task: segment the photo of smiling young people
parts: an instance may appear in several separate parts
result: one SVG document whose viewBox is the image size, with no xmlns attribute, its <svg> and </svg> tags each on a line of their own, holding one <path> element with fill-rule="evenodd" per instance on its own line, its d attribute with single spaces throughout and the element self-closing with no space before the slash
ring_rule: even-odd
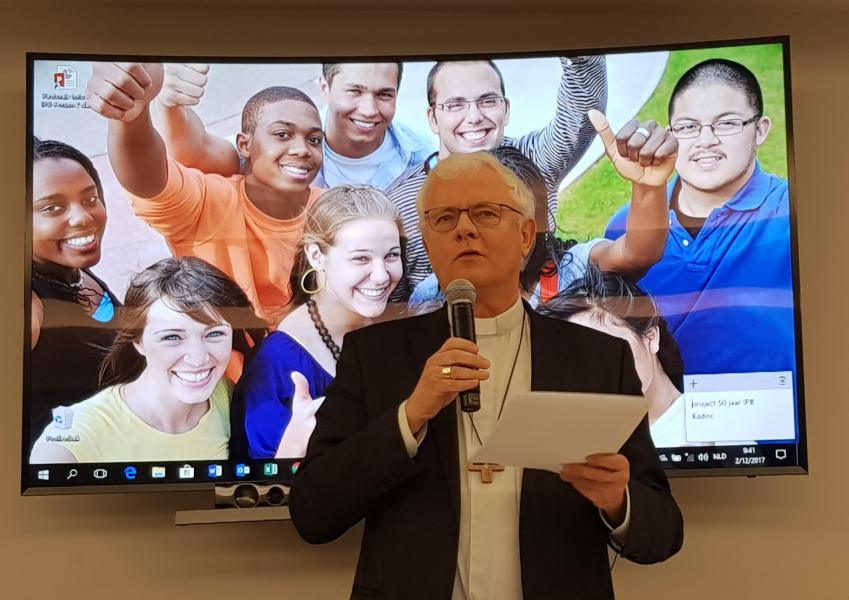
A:
<svg viewBox="0 0 849 600">
<path fill-rule="evenodd" d="M 99 348 L 108 347 L 114 339 L 114 316 L 120 302 L 104 281 L 90 270 L 101 261 L 102 241 L 107 223 L 107 214 L 100 176 L 89 158 L 77 149 L 63 142 L 32 138 L 32 198 L 31 330 L 29 430 L 31 444 L 52 420 L 53 409 L 88 397 L 98 390 L 101 359 Z"/>
<path fill-rule="evenodd" d="M 408 237 L 405 255 L 405 278 L 393 299 L 405 301 L 416 284 L 431 272 L 418 232 L 415 198 L 431 165 L 452 152 L 468 152 L 511 145 L 532 159 L 545 177 L 549 206 L 548 230 L 553 231 L 559 185 L 582 156 L 595 134 L 586 116 L 589 109 L 605 110 L 608 88 L 604 56 L 560 58 L 556 85 L 551 99 L 553 118 L 542 126 L 514 137 L 505 134 L 512 112 L 534 112 L 533 106 L 511 107 L 502 73 L 493 61 L 449 61 L 407 64 L 415 73 L 403 97 L 399 95 L 404 69 L 403 63 L 323 63 L 318 76 L 297 84 L 327 104 L 324 115 L 324 161 L 314 184 L 323 187 L 346 183 L 367 184 L 384 189 L 399 209 Z M 206 172 L 231 176 L 244 171 L 245 165 L 222 127 L 220 111 L 200 116 L 209 89 L 216 83 L 215 76 L 233 78 L 224 65 L 167 64 L 162 91 L 153 103 L 153 115 L 170 155 L 182 164 Z M 510 77 L 516 78 L 521 65 L 508 65 Z M 394 118 L 404 102 L 405 121 Z M 427 98 L 409 89 L 427 87 Z M 224 96 L 223 90 L 209 93 Z M 423 65 L 430 71 L 422 75 Z M 411 113 L 421 121 L 414 123 Z M 468 99 L 479 100 L 470 106 Z"/>
<path fill-rule="evenodd" d="M 246 162 L 245 175 L 221 176 L 185 167 L 167 155 L 165 145 L 151 121 L 149 105 L 162 88 L 163 72 L 162 64 L 95 63 L 85 92 L 93 110 L 108 119 L 108 157 L 119 183 L 129 193 L 135 213 L 164 237 L 175 256 L 198 256 L 225 271 L 245 290 L 260 316 L 273 323 L 289 300 L 288 279 L 303 227 L 305 211 L 321 192 L 311 184 L 321 167 L 323 135 L 318 110 L 310 98 L 298 89 L 282 86 L 266 88 L 250 97 L 242 111 L 241 130 L 236 139 L 237 151 Z"/>
<path fill-rule="evenodd" d="M 102 372 L 109 385 L 89 398 L 65 408 L 62 424 L 50 423 L 34 445 L 30 459 L 31 464 L 225 459 L 229 456 L 231 384 L 224 376 L 231 358 L 234 332 L 256 320 L 245 292 L 220 270 L 197 258 L 165 258 L 132 278 L 118 318 L 117 334 L 102 362 Z"/>
<path fill-rule="evenodd" d="M 76 183 L 78 159 L 33 159 L 34 185 L 55 170 L 56 191 L 33 189 L 33 366 L 84 356 L 51 325 L 81 296 L 79 321 L 89 324 L 119 305 L 133 276 L 166 256 L 196 256 L 219 268 L 242 288 L 257 312 L 280 339 L 289 334 L 314 360 L 313 370 L 299 371 L 310 385 L 296 390 L 289 373 L 281 381 L 280 407 L 274 431 L 262 439 L 257 456 L 277 456 L 289 420 L 307 425 L 323 394 L 315 386 L 333 374 L 333 358 L 325 340 L 339 346 L 345 329 L 401 314 L 415 282 L 427 278 L 431 270 L 420 239 L 416 197 L 428 170 L 444 156 L 484 149 L 511 154 L 500 158 L 533 190 L 543 245 L 522 277 L 530 297 L 552 295 L 581 273 L 550 268 L 550 261 L 584 267 L 606 238 L 637 261 L 595 264 L 634 277 L 653 298 L 680 346 L 687 374 L 738 372 L 796 372 L 782 45 L 763 43 L 719 48 L 617 53 L 604 56 L 514 58 L 366 63 L 153 64 L 35 61 L 32 133 L 43 140 L 58 139 L 78 149 L 91 162 L 90 181 Z M 330 290 L 316 292 L 313 312 L 329 331 L 322 337 L 299 290 L 305 266 L 296 264 L 307 216 L 323 190 L 345 180 L 382 189 L 402 221 L 400 280 L 384 254 L 393 301 L 374 314 L 350 307 L 351 324 L 334 325 L 336 310 L 323 307 Z M 674 174 L 662 202 L 662 251 L 652 257 L 626 240 L 650 233 L 629 201 L 640 185 L 619 175 L 586 113 L 602 107 L 611 131 L 623 133 L 614 149 L 671 127 L 679 148 Z M 54 407 L 72 404 L 96 394 L 99 353 L 94 351 L 67 381 L 55 379 L 54 399 L 42 400 L 44 379 L 33 379 L 29 390 L 32 439 L 43 431 Z M 80 331 L 105 338 L 83 348 L 111 346 L 113 317 Z M 384 289 L 334 277 L 330 280 L 381 297 Z M 61 86 L 74 85 L 81 102 L 56 102 Z M 293 333 L 294 319 L 280 323 L 290 313 L 304 322 L 306 332 Z M 319 290 L 315 271 L 305 275 L 305 290 Z M 59 232 L 42 229 L 38 222 L 66 223 Z M 93 180 L 101 205 L 85 198 Z M 232 414 L 234 436 L 246 420 Z M 67 260 L 62 254 L 85 254 L 83 262 Z M 72 293 L 82 273 L 84 295 Z M 431 286 L 429 297 L 439 297 L 438 286 Z M 108 228 L 103 199 L 109 197 Z M 84 205 L 91 210 L 79 225 Z"/>
<path fill-rule="evenodd" d="M 321 405 L 327 387 L 334 378 L 344 336 L 349 332 L 379 320 L 383 315 L 390 297 L 402 276 L 401 241 L 403 229 L 392 204 L 382 192 L 370 186 L 344 185 L 331 188 L 309 209 L 305 229 L 291 278 L 293 308 L 265 340 L 239 381 L 234 395 L 233 412 L 234 448 L 240 432 L 245 434 L 246 455 L 252 458 L 299 458 L 305 455 L 308 439 L 315 425 L 315 413 Z"/>
<path fill-rule="evenodd" d="M 399 62 L 377 63 L 323 63 L 317 81 L 318 95 L 324 104 L 324 161 L 314 182 L 316 186 L 325 188 L 343 184 L 365 184 L 384 189 L 407 169 L 424 161 L 435 148 L 430 138 L 394 119 L 404 63 Z M 230 176 L 244 171 L 244 163 L 240 159 L 233 144 L 210 131 L 192 107 L 199 104 L 212 75 L 208 64 L 166 64 L 163 88 L 154 105 L 154 114 L 170 154 L 183 164 L 210 173 L 217 173 Z M 298 87 L 309 90 L 311 82 L 305 82 Z"/>
</svg>

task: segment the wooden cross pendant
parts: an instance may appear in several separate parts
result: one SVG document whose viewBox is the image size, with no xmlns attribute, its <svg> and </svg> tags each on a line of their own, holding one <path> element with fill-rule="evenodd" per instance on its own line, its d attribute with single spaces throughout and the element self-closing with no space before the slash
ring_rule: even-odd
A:
<svg viewBox="0 0 849 600">
<path fill-rule="evenodd" d="M 481 482 L 485 484 L 493 483 L 493 476 L 495 472 L 500 472 L 505 470 L 505 465 L 494 463 L 469 463 L 468 468 L 468 472 L 480 472 Z"/>
</svg>

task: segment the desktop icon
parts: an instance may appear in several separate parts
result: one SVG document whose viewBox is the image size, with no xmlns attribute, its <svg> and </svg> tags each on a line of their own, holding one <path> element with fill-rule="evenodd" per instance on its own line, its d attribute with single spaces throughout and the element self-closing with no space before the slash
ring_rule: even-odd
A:
<svg viewBox="0 0 849 600">
<path fill-rule="evenodd" d="M 250 474 L 251 470 L 250 466 L 243 463 L 240 463 L 235 466 L 235 473 L 237 477 L 244 477 Z"/>
<path fill-rule="evenodd" d="M 38 470 L 37 476 L 39 480 L 47 481 L 49 478 L 50 474 L 49 469 Z"/>
<path fill-rule="evenodd" d="M 212 464 L 208 466 L 208 470 L 207 470 L 209 478 L 217 478 L 222 476 L 223 472 L 222 465 L 218 464 Z"/>
<path fill-rule="evenodd" d="M 151 469 L 151 477 L 154 479 L 160 479 L 166 477 L 166 468 L 162 466 L 152 466 Z"/>
<path fill-rule="evenodd" d="M 263 473 L 265 477 L 276 476 L 278 473 L 278 465 L 274 463 L 265 463 L 263 466 Z"/>
<path fill-rule="evenodd" d="M 291 466 L 291 473 L 294 475 L 296 473 L 300 466 L 300 461 L 296 461 L 298 462 L 294 462 Z"/>
<path fill-rule="evenodd" d="M 668 462 L 668 458 L 666 454 L 660 454 L 659 456 L 659 460 L 662 462 Z"/>
<path fill-rule="evenodd" d="M 70 480 L 77 477 L 79 473 L 77 469 L 75 468 L 71 468 L 68 472 L 66 479 L 66 480 Z"/>
<path fill-rule="evenodd" d="M 93 475 L 95 479 L 104 479 L 106 478 L 108 474 L 106 469 L 102 468 L 98 468 L 93 471 Z"/>
<path fill-rule="evenodd" d="M 136 467 L 132 466 L 128 466 L 123 469 L 123 476 L 128 480 L 135 480 L 137 476 L 137 471 Z"/>
<path fill-rule="evenodd" d="M 52 409 L 53 425 L 58 429 L 69 429 L 72 428 L 74 412 L 70 407 L 60 406 Z"/>
<path fill-rule="evenodd" d="M 785 460 L 787 457 L 787 450 L 785 449 L 776 449 L 775 451 L 775 455 L 776 459 L 781 460 Z"/>
<path fill-rule="evenodd" d="M 53 83 L 54 89 L 71 90 L 77 90 L 77 71 L 70 66 L 66 65 L 58 65 L 53 73 Z"/>
<path fill-rule="evenodd" d="M 682 457 L 680 454 L 672 453 L 671 456 L 672 461 L 675 462 L 681 462 L 682 458 Z"/>
<path fill-rule="evenodd" d="M 185 464 L 180 467 L 178 471 L 178 475 L 180 479 L 189 479 L 194 478 L 195 469 L 189 464 Z"/>
</svg>

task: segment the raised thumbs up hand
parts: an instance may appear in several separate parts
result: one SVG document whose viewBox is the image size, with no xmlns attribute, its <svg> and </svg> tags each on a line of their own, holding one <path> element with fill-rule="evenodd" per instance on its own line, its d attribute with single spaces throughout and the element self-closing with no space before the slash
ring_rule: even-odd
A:
<svg viewBox="0 0 849 600">
<path fill-rule="evenodd" d="M 324 398 L 313 399 L 310 394 L 308 382 L 301 372 L 293 371 L 290 376 L 293 383 L 294 389 L 292 400 L 292 416 L 279 444 L 275 458 L 301 458 L 305 456 L 308 442 L 316 424 L 315 414 L 324 401 Z"/>
<path fill-rule="evenodd" d="M 164 83 L 160 94 L 157 100 L 164 106 L 193 106 L 198 104 L 205 91 L 206 86 L 208 82 L 209 64 L 194 64 L 168 63 L 164 66 Z"/>
<path fill-rule="evenodd" d="M 600 111 L 590 110 L 588 117 L 602 140 L 607 155 L 620 175 L 635 184 L 653 187 L 665 186 L 668 179 L 674 169 L 678 148 L 677 141 L 670 132 L 653 121 L 641 122 L 632 119 L 615 136 L 607 119 Z"/>
<path fill-rule="evenodd" d="M 163 68 L 161 64 L 153 63 L 95 63 L 85 92 L 88 103 L 93 110 L 106 118 L 126 122 L 134 121 L 157 95 L 162 87 L 163 77 Z"/>
</svg>

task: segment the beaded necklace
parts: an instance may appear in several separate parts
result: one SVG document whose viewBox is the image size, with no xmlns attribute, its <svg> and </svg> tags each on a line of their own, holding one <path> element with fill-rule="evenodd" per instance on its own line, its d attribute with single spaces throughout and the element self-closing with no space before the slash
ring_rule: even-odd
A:
<svg viewBox="0 0 849 600">
<path fill-rule="evenodd" d="M 340 347 L 336 344 L 320 316 L 316 302 L 311 298 L 306 300 L 308 312 L 313 323 L 323 342 L 333 356 L 334 360 L 338 362 L 341 352 Z"/>
</svg>

